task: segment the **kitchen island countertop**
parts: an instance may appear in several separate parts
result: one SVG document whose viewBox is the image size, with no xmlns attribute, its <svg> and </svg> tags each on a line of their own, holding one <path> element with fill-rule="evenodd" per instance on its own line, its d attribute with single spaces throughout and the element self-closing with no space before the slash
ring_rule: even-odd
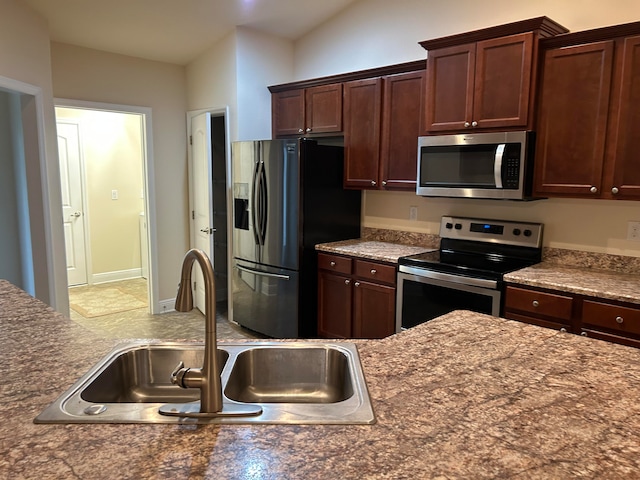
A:
<svg viewBox="0 0 640 480">
<path fill-rule="evenodd" d="M 375 425 L 223 425 L 33 425 L 33 418 L 112 348 L 114 341 L 97 337 L 5 281 L 0 281 L 0 325 L 3 371 L 0 407 L 0 478 L 79 479 L 181 479 L 194 478 L 239 479 L 279 479 L 576 478 L 640 478 L 640 350 L 475 313 L 458 310 L 387 339 L 357 342 L 377 421 Z"/>
</svg>

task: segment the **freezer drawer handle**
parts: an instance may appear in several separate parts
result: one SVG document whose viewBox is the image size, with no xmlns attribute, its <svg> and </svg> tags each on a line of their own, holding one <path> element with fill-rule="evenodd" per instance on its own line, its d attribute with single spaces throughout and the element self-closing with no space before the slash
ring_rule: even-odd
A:
<svg viewBox="0 0 640 480">
<path fill-rule="evenodd" d="M 234 265 L 238 270 L 257 275 L 262 276 L 281 279 L 285 280 L 289 280 L 290 276 L 287 275 L 275 274 L 263 272 L 238 265 Z"/>
</svg>

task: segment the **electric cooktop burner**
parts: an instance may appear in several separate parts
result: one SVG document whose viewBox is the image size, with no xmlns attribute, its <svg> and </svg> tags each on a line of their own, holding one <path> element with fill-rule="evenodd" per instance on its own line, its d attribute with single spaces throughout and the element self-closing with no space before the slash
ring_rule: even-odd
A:
<svg viewBox="0 0 640 480">
<path fill-rule="evenodd" d="M 542 224 L 454 217 L 442 217 L 440 232 L 441 240 L 440 250 L 402 257 L 398 261 L 400 267 L 405 266 L 475 278 L 483 278 L 500 281 L 505 273 L 520 269 L 540 262 L 542 249 Z"/>
</svg>

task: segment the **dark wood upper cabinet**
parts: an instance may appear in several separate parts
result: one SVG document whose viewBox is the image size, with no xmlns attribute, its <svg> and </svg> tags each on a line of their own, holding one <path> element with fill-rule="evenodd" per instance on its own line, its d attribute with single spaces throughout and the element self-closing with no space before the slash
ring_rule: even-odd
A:
<svg viewBox="0 0 640 480">
<path fill-rule="evenodd" d="M 540 103 L 534 192 L 539 195 L 560 194 L 594 196 L 601 190 L 601 184 L 613 60 L 613 41 L 549 50 L 545 53 Z"/>
<path fill-rule="evenodd" d="M 304 89 L 295 89 L 276 92 L 272 94 L 272 128 L 274 137 L 293 136 L 334 133 L 340 134 L 342 130 L 342 83 L 311 87 Z"/>
<path fill-rule="evenodd" d="M 535 103 L 534 98 L 537 75 L 538 44 L 540 39 L 567 32 L 565 28 L 545 17 L 532 19 L 419 43 L 428 50 L 424 118 L 425 133 L 478 131 L 532 129 Z"/>
<path fill-rule="evenodd" d="M 382 132 L 380 158 L 380 185 L 383 189 L 406 190 L 415 190 L 417 171 L 417 146 L 418 138 L 423 132 L 421 127 L 425 71 L 419 71 L 383 77 Z"/>
<path fill-rule="evenodd" d="M 637 152 L 637 142 L 640 137 L 640 22 L 565 35 L 543 41 L 540 46 L 545 50 L 542 71 L 535 167 L 534 194 L 544 196 L 639 200 L 640 196 L 640 165 Z"/>
<path fill-rule="evenodd" d="M 640 138 L 640 35 L 624 39 L 623 52 L 621 59 L 620 93 L 618 98 L 613 100 L 617 103 L 618 113 L 616 126 L 614 134 L 615 143 L 611 165 L 612 172 L 607 171 L 612 195 L 621 199 L 640 199 L 640 156 L 638 152 L 638 142 Z"/>
<path fill-rule="evenodd" d="M 345 157 L 344 186 L 354 188 L 377 188 L 378 184 L 379 161 L 380 155 L 380 132 L 382 100 L 382 78 L 376 78 L 365 80 L 357 80 L 344 83 L 344 137 Z"/>
<path fill-rule="evenodd" d="M 526 128 L 528 119 L 533 63 L 533 32 L 430 51 L 428 55 L 425 118 L 425 124 L 428 132 L 453 131 L 472 129 L 519 127 Z"/>
</svg>

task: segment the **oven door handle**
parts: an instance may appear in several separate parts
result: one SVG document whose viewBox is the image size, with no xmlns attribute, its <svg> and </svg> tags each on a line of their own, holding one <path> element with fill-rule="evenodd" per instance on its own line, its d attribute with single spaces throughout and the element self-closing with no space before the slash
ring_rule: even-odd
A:
<svg viewBox="0 0 640 480">
<path fill-rule="evenodd" d="M 450 282 L 453 283 L 479 287 L 493 289 L 497 289 L 498 283 L 497 281 L 493 280 L 455 275 L 412 267 L 404 265 L 400 265 L 399 268 L 399 272 L 413 275 L 417 277 L 416 281 L 423 283 L 428 283 L 419 279 L 421 278 L 432 279 Z"/>
</svg>

